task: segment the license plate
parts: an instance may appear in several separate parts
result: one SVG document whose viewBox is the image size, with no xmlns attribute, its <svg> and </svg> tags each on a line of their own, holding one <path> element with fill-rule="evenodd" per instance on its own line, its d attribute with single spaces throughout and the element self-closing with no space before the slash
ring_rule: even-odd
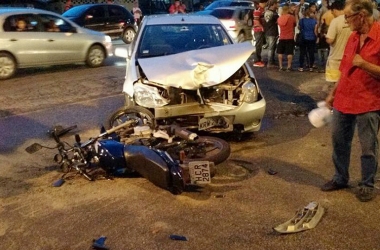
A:
<svg viewBox="0 0 380 250">
<path fill-rule="evenodd" d="M 201 118 L 199 122 L 199 130 L 204 130 L 215 126 L 217 123 L 214 119 L 210 118 Z"/>
<path fill-rule="evenodd" d="M 189 162 L 189 168 L 191 184 L 207 184 L 211 183 L 210 163 L 211 162 L 205 161 L 192 161 L 194 162 Z"/>
</svg>

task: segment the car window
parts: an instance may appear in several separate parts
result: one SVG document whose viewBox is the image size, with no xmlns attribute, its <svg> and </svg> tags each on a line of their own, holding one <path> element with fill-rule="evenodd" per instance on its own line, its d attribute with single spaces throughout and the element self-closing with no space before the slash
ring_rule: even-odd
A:
<svg viewBox="0 0 380 250">
<path fill-rule="evenodd" d="M 234 11 L 235 10 L 229 9 L 216 9 L 214 10 L 209 14 L 212 15 L 218 18 L 219 19 L 231 19 L 233 15 Z"/>
<path fill-rule="evenodd" d="M 122 8 L 117 7 L 119 6 L 114 6 L 110 5 L 109 7 L 108 5 L 109 15 L 111 17 L 116 17 L 125 16 L 125 14 Z"/>
<path fill-rule="evenodd" d="M 209 24 L 192 24 L 186 25 L 176 24 L 174 25 L 154 25 L 146 26 L 142 32 L 140 41 L 137 50 L 137 58 L 161 56 L 185 52 L 192 50 L 221 46 L 232 43 L 232 42 L 221 25 Z"/>
<path fill-rule="evenodd" d="M 40 16 L 41 22 L 43 26 L 43 31 L 48 32 L 67 32 L 71 30 L 72 28 L 71 24 L 70 24 L 61 18 L 60 18 L 56 16 L 44 14 L 41 14 Z"/>
<path fill-rule="evenodd" d="M 105 16 L 105 10 L 103 6 L 95 6 L 91 8 L 86 12 L 86 16 L 92 16 L 89 18 L 104 18 Z"/>
<path fill-rule="evenodd" d="M 39 23 L 38 19 L 35 15 L 31 14 L 20 14 L 16 15 L 8 16 L 4 22 L 3 27 L 4 31 L 9 32 L 24 32 L 39 31 L 38 27 Z"/>
</svg>

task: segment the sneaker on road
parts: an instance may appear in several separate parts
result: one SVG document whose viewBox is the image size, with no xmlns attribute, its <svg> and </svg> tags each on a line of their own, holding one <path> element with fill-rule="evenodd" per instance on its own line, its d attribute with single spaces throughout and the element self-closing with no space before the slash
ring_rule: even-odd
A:
<svg viewBox="0 0 380 250">
<path fill-rule="evenodd" d="M 252 65 L 255 67 L 264 67 L 265 65 L 263 62 L 259 61 L 260 62 L 256 62 Z"/>
<path fill-rule="evenodd" d="M 324 184 L 321 188 L 322 191 L 327 192 L 334 191 L 347 188 L 349 186 L 346 184 L 340 184 L 333 180 L 330 181 Z"/>
<path fill-rule="evenodd" d="M 358 191 L 356 195 L 359 201 L 363 202 L 367 202 L 370 201 L 376 197 L 375 189 L 371 187 L 365 186 L 360 186 Z"/>
</svg>

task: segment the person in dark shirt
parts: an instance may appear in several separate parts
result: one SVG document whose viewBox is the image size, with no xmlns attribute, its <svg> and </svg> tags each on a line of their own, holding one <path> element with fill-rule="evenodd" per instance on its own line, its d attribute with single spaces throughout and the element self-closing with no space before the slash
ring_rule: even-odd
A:
<svg viewBox="0 0 380 250">
<path fill-rule="evenodd" d="M 279 16 L 277 12 L 278 8 L 278 4 L 277 0 L 270 0 L 268 3 L 268 8 L 264 13 L 264 31 L 266 39 L 268 46 L 268 60 L 267 67 L 270 68 L 275 66 L 275 53 L 278 36 L 279 34 L 278 29 L 277 20 Z"/>
</svg>

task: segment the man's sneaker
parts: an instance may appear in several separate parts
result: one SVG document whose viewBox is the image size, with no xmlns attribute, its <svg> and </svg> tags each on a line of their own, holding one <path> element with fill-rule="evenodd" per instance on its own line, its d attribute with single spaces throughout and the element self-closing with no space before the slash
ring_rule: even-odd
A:
<svg viewBox="0 0 380 250">
<path fill-rule="evenodd" d="M 321 188 L 321 190 L 325 192 L 334 191 L 346 188 L 349 186 L 346 184 L 338 184 L 336 181 L 332 180 L 324 184 Z"/>
<path fill-rule="evenodd" d="M 298 70 L 299 72 L 303 72 L 305 70 L 302 68 L 298 68 Z"/>
<path fill-rule="evenodd" d="M 309 71 L 312 72 L 313 72 L 313 68 L 309 68 Z"/>
<path fill-rule="evenodd" d="M 356 196 L 360 202 L 366 202 L 370 201 L 375 198 L 376 194 L 375 192 L 376 192 L 374 188 L 366 186 L 360 186 L 358 191 L 356 195 Z"/>
<path fill-rule="evenodd" d="M 261 61 L 257 61 L 259 62 L 256 62 L 252 65 L 255 67 L 263 67 L 266 65 Z"/>
</svg>

